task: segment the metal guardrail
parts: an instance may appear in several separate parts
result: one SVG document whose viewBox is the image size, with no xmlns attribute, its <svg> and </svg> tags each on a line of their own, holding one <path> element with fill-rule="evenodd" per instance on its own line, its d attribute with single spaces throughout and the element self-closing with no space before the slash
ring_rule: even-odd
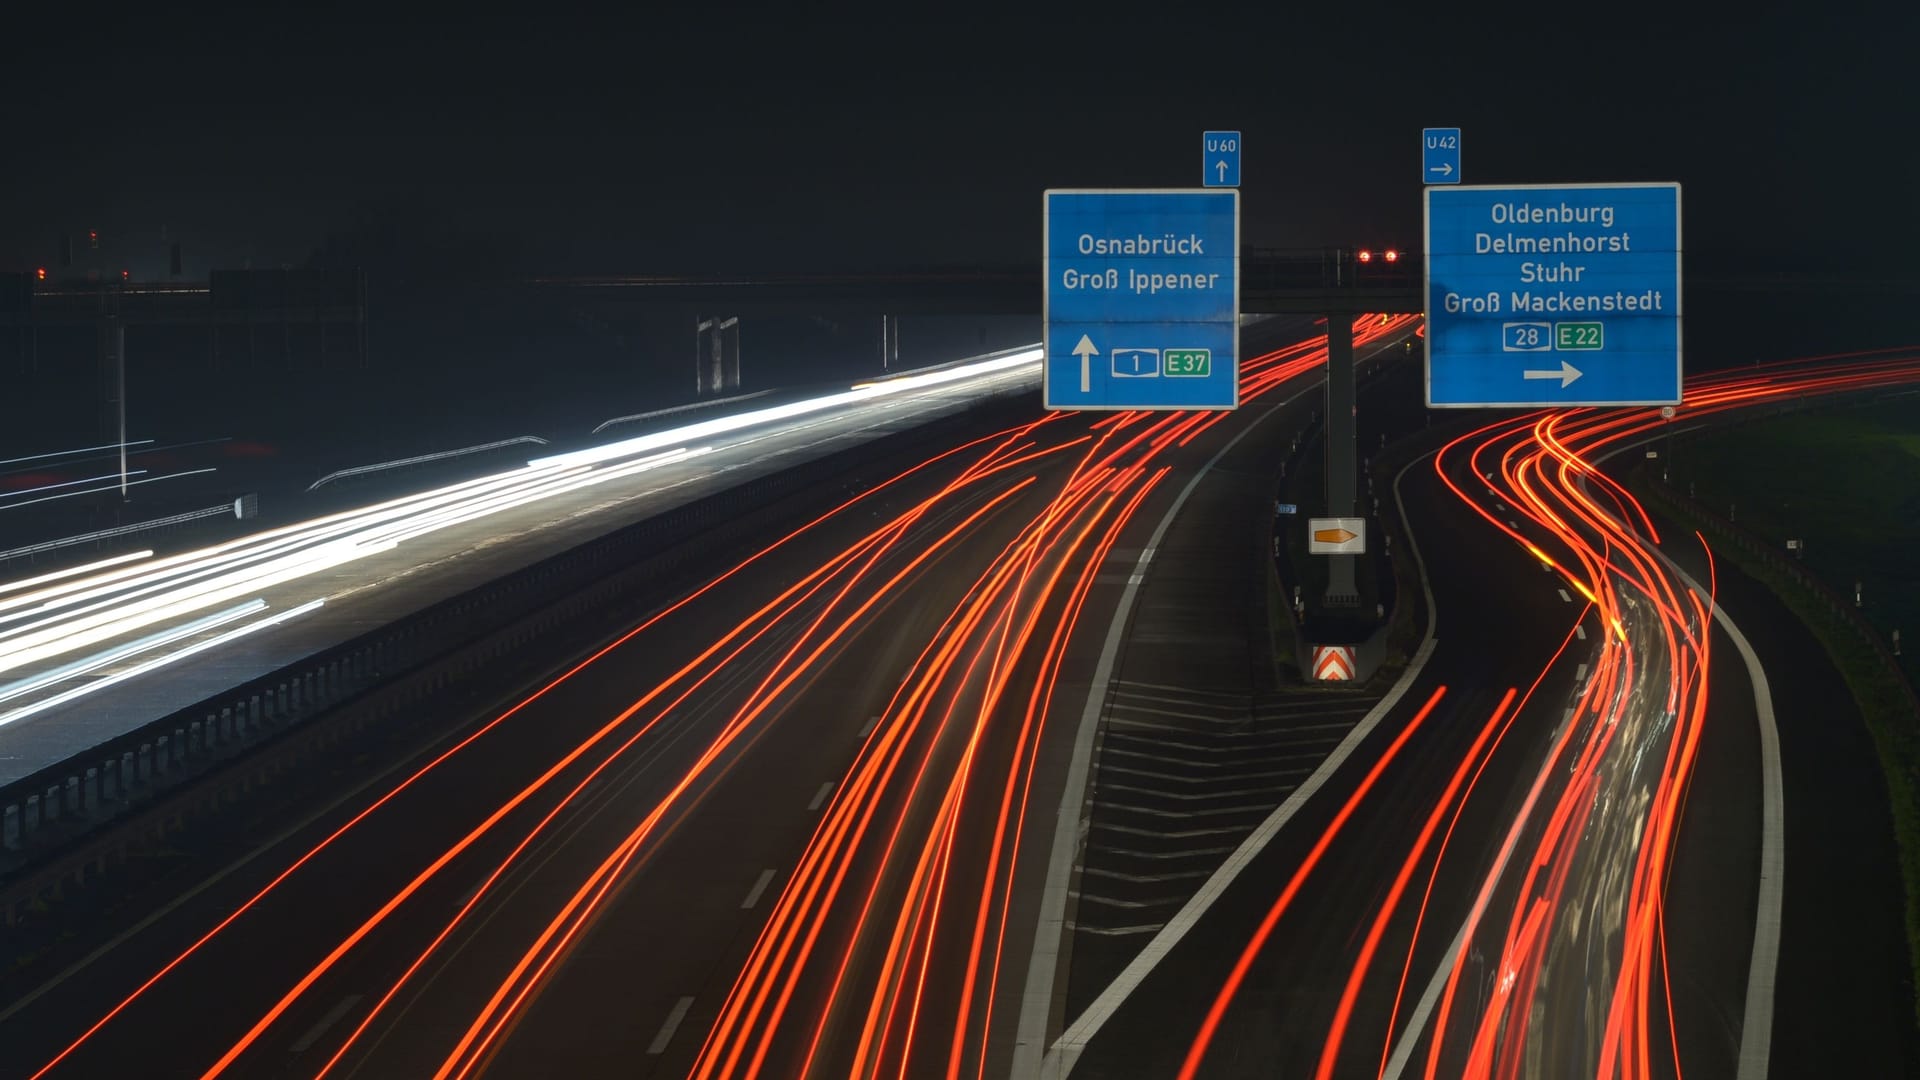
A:
<svg viewBox="0 0 1920 1080">
<path fill-rule="evenodd" d="M 980 421 L 975 407 L 736 485 L 600 537 L 188 707 L 0 787 L 0 922 L 14 923 L 24 908 L 126 856 L 132 845 L 230 799 L 370 724 L 418 714 L 420 703 L 576 619 L 608 609 L 610 597 L 658 585 L 661 557 L 679 548 L 678 562 L 712 548 L 688 543 L 803 488 L 827 483 Z M 202 792 L 203 780 L 246 759 L 218 791 Z M 995 394 L 998 403 L 1032 392 L 1021 388 Z"/>
<path fill-rule="evenodd" d="M 1719 515 L 1694 499 L 1656 480 L 1649 482 L 1648 489 L 1660 493 L 1662 499 L 1683 512 L 1697 516 L 1715 530 L 1730 538 L 1734 546 L 1756 558 L 1810 592 L 1863 641 L 1902 690 L 1914 715 L 1920 718 L 1920 696 L 1880 630 L 1872 624 L 1846 596 L 1804 565 L 1788 556 L 1776 545 L 1734 521 Z M 1768 416 L 1741 419 L 1754 420 L 1772 418 Z"/>
<path fill-rule="evenodd" d="M 524 435 L 473 446 L 429 453 L 390 461 L 336 470 L 316 480 L 306 491 L 311 492 L 332 481 L 433 462 L 524 444 L 549 445 L 549 440 L 538 436 Z"/>
<path fill-rule="evenodd" d="M 611 418 L 593 428 L 591 434 L 600 434 L 608 428 L 626 423 L 643 421 L 698 410 L 706 410 L 721 406 L 735 404 L 772 394 L 774 390 L 768 389 L 732 396 L 689 403 L 650 411 Z"/>
<path fill-rule="evenodd" d="M 165 528 L 211 517 L 232 515 L 238 516 L 234 502 L 129 524 L 0 551 L 0 564 L 16 558 L 42 554 L 69 547 L 132 535 L 141 532 Z"/>
</svg>

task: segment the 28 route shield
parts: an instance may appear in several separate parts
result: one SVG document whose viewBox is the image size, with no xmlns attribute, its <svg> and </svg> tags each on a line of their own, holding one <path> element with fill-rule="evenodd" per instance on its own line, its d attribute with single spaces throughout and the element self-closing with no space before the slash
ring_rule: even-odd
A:
<svg viewBox="0 0 1920 1080">
<path fill-rule="evenodd" d="M 1168 189 L 1048 190 L 1044 196 L 1043 228 L 1044 318 L 1044 402 L 1048 409 L 1232 409 L 1238 406 L 1239 309 L 1239 202 L 1237 189 Z"/>
<path fill-rule="evenodd" d="M 1674 404 L 1681 399 L 1683 370 L 1680 187 L 1674 183 L 1429 187 L 1424 193 L 1426 238 L 1427 402 L 1430 407 L 1632 406 Z"/>
</svg>

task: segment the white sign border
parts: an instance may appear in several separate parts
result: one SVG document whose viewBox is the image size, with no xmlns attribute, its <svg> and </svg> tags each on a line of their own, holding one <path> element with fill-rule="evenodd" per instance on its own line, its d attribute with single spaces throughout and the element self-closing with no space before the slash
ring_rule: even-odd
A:
<svg viewBox="0 0 1920 1080">
<path fill-rule="evenodd" d="M 1165 412 L 1179 411 L 1212 412 L 1235 411 L 1242 405 L 1240 390 L 1242 296 L 1241 213 L 1240 189 L 1236 187 L 1170 187 L 1166 188 L 1051 188 L 1043 190 L 1042 241 L 1042 295 L 1043 409 L 1050 411 L 1084 411 L 1107 412 L 1134 411 Z M 1051 197 L 1055 195 L 1131 195 L 1200 194 L 1215 197 L 1230 194 L 1233 202 L 1234 251 L 1232 401 L 1230 405 L 1181 406 L 1143 405 L 1055 405 L 1051 396 L 1050 313 L 1051 272 L 1050 231 Z"/>
<path fill-rule="evenodd" d="M 1422 308 L 1424 353 L 1423 392 L 1427 409 L 1599 408 L 1679 405 L 1684 394 L 1684 289 L 1683 260 L 1684 240 L 1682 183 L 1676 181 L 1498 184 L 1423 186 L 1423 255 Z M 1662 399 L 1570 402 L 1563 400 L 1434 403 L 1432 392 L 1433 335 L 1431 319 L 1431 202 L 1434 191 L 1560 190 L 1647 189 L 1673 189 L 1676 220 L 1675 284 L 1675 381 L 1677 397 Z"/>
</svg>

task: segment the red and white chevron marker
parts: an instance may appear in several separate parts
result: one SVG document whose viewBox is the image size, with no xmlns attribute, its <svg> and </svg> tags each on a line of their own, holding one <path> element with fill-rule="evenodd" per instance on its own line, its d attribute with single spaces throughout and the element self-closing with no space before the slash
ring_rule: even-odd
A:
<svg viewBox="0 0 1920 1080">
<path fill-rule="evenodd" d="M 1353 646 L 1338 646 L 1316 645 L 1313 649 L 1313 661 L 1312 666 L 1313 678 L 1318 681 L 1351 681 L 1355 675 L 1356 667 Z"/>
</svg>

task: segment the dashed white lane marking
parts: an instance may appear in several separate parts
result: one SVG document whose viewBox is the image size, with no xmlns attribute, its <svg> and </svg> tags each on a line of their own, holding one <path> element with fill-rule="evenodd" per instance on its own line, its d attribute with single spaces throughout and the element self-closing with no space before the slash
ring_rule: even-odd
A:
<svg viewBox="0 0 1920 1080">
<path fill-rule="evenodd" d="M 1575 630 L 1576 636 L 1581 640 L 1585 640 L 1587 636 L 1583 624 L 1577 624 Z"/>
<path fill-rule="evenodd" d="M 1584 681 L 1587 676 L 1588 670 L 1588 665 L 1583 663 L 1577 666 L 1576 671 L 1576 682 Z"/>
<path fill-rule="evenodd" d="M 304 1053 L 320 1040 L 328 1029 L 346 1015 L 363 996 L 358 994 L 352 994 L 343 999 L 330 1010 L 290 1048 L 292 1054 Z"/>
<path fill-rule="evenodd" d="M 826 781 L 820 788 L 807 806 L 808 811 L 817 811 L 836 786 L 833 781 Z"/>
<path fill-rule="evenodd" d="M 872 716 L 861 730 L 859 736 L 864 738 L 871 734 L 881 718 L 880 716 Z"/>
<path fill-rule="evenodd" d="M 666 1018 L 661 1028 L 648 1047 L 646 1054 L 656 1056 L 664 1052 L 677 1028 L 684 1018 L 693 1001 L 692 996 L 682 996 L 676 1003 Z"/>
<path fill-rule="evenodd" d="M 1572 598 L 1568 592 L 1563 588 L 1557 590 L 1558 594 L 1563 601 L 1563 602 L 1572 603 Z"/>
<path fill-rule="evenodd" d="M 739 907 L 744 910 L 753 908 L 772 880 L 776 871 L 772 869 L 764 869 Z"/>
</svg>

